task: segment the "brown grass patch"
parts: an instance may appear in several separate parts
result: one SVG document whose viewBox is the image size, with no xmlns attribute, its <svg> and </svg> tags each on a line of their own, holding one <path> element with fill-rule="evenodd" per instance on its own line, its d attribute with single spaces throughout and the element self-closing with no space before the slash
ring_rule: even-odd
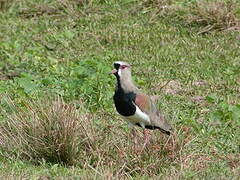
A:
<svg viewBox="0 0 240 180">
<path fill-rule="evenodd" d="M 0 11 L 5 11 L 9 9 L 10 8 L 13 1 L 14 0 L 0 0 Z"/>
<path fill-rule="evenodd" d="M 178 162 L 180 158 L 179 153 L 184 145 L 184 140 L 181 140 L 177 137 L 183 132 L 181 130 L 172 136 L 166 136 L 159 131 L 151 131 L 151 139 L 149 145 L 140 153 L 134 150 L 134 144 L 129 131 L 123 130 L 121 120 L 119 126 L 112 125 L 111 120 L 112 116 L 105 113 L 100 113 L 96 116 L 89 113 L 84 108 L 84 103 L 80 102 L 80 109 L 76 109 L 74 105 L 65 103 L 60 97 L 53 101 L 48 99 L 32 101 L 29 100 L 18 106 L 9 98 L 5 98 L 8 105 L 1 109 L 2 114 L 4 112 L 5 121 L 1 123 L 0 136 L 0 147 L 4 153 L 3 155 L 8 158 L 14 158 L 18 157 L 24 160 L 27 160 L 37 164 L 43 160 L 48 162 L 79 166 L 89 170 L 103 177 L 128 177 L 138 175 L 156 175 L 165 167 L 174 162 Z M 143 145 L 143 136 L 142 129 L 137 128 L 137 133 L 138 145 L 141 149 Z"/>
<path fill-rule="evenodd" d="M 182 93 L 185 90 L 182 87 L 182 85 L 180 81 L 176 80 L 168 80 L 170 81 L 166 81 L 159 83 L 154 87 L 153 88 L 154 91 L 162 91 L 164 94 L 175 95 Z M 158 99 L 158 97 L 153 97 L 153 99 Z"/>
<path fill-rule="evenodd" d="M 238 2 L 230 1 L 217 0 L 211 1 L 205 0 L 201 1 L 197 1 L 186 3 L 179 3 L 179 1 L 173 0 L 144 0 L 141 5 L 146 12 L 151 12 L 151 16 L 150 21 L 156 20 L 156 17 L 166 18 L 170 17 L 174 21 L 176 20 L 185 24 L 189 27 L 194 27 L 199 26 L 200 29 L 198 33 L 199 34 L 207 33 L 212 31 L 235 30 L 240 30 L 240 19 L 236 16 L 239 6 Z"/>
<path fill-rule="evenodd" d="M 146 7 L 152 7 L 163 8 L 167 5 L 171 5 L 173 2 L 173 0 L 144 0 L 143 2 L 142 0 L 142 5 Z"/>
<path fill-rule="evenodd" d="M 233 169 L 240 167 L 240 153 L 235 153 L 237 154 L 228 154 L 226 158 L 229 166 L 232 170 Z"/>
<path fill-rule="evenodd" d="M 2 148 L 11 156 L 15 154 L 20 157 L 34 162 L 44 160 L 55 163 L 62 163 L 70 165 L 75 163 L 80 154 L 81 147 L 87 148 L 92 141 L 93 136 L 92 129 L 88 126 L 91 124 L 90 117 L 86 114 L 80 114 L 73 105 L 65 104 L 62 99 L 58 98 L 53 101 L 46 100 L 42 101 L 31 101 L 29 100 L 25 102 L 20 106 L 15 105 L 13 101 L 7 97 L 8 113 L 3 108 L 1 112 L 5 111 L 6 121 L 1 124 L 1 130 L 0 132 Z"/>
<path fill-rule="evenodd" d="M 47 15 L 48 16 L 60 16 L 60 17 L 65 14 L 65 13 L 74 16 L 72 17 L 78 16 L 83 14 L 81 11 L 82 8 L 87 5 L 88 6 L 92 6 L 92 1 L 88 0 L 59 0 L 54 3 L 55 4 L 50 5 L 42 3 L 29 3 L 27 8 L 21 9 L 20 11 L 20 15 L 25 18 L 33 18 L 35 17 Z"/>
<path fill-rule="evenodd" d="M 240 30 L 240 20 L 236 17 L 235 13 L 236 13 L 237 4 L 233 2 L 215 1 L 211 2 L 207 1 L 200 1 L 195 4 L 191 5 L 188 10 L 189 10 L 189 12 L 186 16 L 187 23 L 191 25 L 195 24 L 203 27 L 204 28 L 199 31 L 199 34 L 208 32 L 214 30 L 222 31 L 223 30 L 234 30 L 232 29 Z"/>
</svg>

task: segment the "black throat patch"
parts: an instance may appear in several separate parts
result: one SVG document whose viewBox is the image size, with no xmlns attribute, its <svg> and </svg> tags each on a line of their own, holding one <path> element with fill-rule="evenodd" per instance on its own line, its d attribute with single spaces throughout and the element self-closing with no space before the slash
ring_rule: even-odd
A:
<svg viewBox="0 0 240 180">
<path fill-rule="evenodd" d="M 124 91 L 121 87 L 119 83 L 118 86 L 118 87 L 113 97 L 116 109 L 120 115 L 121 114 L 123 116 L 130 116 L 134 115 L 136 111 L 136 107 L 133 102 L 135 102 L 136 96 L 137 95 L 133 92 L 131 92 L 125 93 Z"/>
</svg>

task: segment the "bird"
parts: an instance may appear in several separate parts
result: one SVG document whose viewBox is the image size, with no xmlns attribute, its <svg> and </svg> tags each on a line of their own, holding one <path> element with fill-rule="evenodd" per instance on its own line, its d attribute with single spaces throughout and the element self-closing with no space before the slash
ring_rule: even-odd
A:
<svg viewBox="0 0 240 180">
<path fill-rule="evenodd" d="M 148 142 L 147 131 L 146 129 L 154 130 L 157 129 L 165 134 L 170 135 L 172 131 L 172 127 L 171 126 L 157 108 L 152 98 L 138 89 L 135 85 L 132 79 L 131 70 L 132 66 L 128 63 L 123 61 L 117 61 L 113 63 L 114 69 L 109 73 L 114 75 L 117 81 L 113 98 L 116 110 L 129 124 L 131 127 L 138 126 L 143 128 L 144 140 L 144 147 Z M 133 130 L 133 135 L 136 136 L 135 132 Z"/>
</svg>

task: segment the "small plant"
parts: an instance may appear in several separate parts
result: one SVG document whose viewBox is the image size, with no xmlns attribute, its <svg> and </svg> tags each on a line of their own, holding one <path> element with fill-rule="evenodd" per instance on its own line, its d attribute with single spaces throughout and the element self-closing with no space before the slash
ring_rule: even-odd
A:
<svg viewBox="0 0 240 180">
<path fill-rule="evenodd" d="M 222 124 L 226 124 L 227 125 L 231 124 L 239 126 L 240 124 L 240 104 L 232 105 L 225 102 L 221 102 L 218 106 L 216 110 L 211 113 L 211 117 L 212 121 L 216 121 Z"/>
<path fill-rule="evenodd" d="M 65 96 L 77 98 L 75 97 L 79 97 L 85 99 L 88 104 L 91 108 L 92 110 L 96 110 L 100 108 L 112 107 L 111 106 L 112 98 L 111 81 L 110 77 L 108 74 L 111 70 L 109 66 L 108 66 L 103 62 L 98 59 L 94 58 L 91 59 L 83 60 L 74 65 L 70 70 L 69 75 L 70 75 L 68 80 L 64 83 L 63 88 L 67 90 Z"/>
</svg>

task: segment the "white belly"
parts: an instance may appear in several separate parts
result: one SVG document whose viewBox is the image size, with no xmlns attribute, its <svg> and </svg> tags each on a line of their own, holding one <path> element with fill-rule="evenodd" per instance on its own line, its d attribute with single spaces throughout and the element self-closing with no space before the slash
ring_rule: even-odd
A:
<svg viewBox="0 0 240 180">
<path fill-rule="evenodd" d="M 145 113 L 143 112 L 136 106 L 136 111 L 134 115 L 126 117 L 123 118 L 127 119 L 130 123 L 134 124 L 138 123 L 143 127 L 147 126 L 145 125 L 149 125 L 151 124 L 149 116 Z"/>
</svg>

